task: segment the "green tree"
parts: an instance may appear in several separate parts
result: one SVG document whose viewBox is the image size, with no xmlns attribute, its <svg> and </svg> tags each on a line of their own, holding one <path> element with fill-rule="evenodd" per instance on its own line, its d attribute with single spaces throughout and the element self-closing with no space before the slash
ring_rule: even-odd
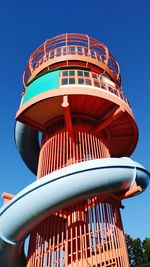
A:
<svg viewBox="0 0 150 267">
<path fill-rule="evenodd" d="M 134 239 L 133 242 L 133 265 L 136 265 L 144 263 L 144 259 L 143 246 L 142 242 L 140 238 L 136 238 L 138 239 Z"/>
<path fill-rule="evenodd" d="M 144 259 L 144 263 L 150 262 L 150 238 L 145 238 L 145 240 L 143 242 L 143 247 Z"/>
<path fill-rule="evenodd" d="M 126 239 L 127 248 L 128 250 L 129 260 L 130 266 L 135 266 L 139 264 L 150 262 L 150 238 L 145 238 L 142 243 L 140 238 L 133 239 L 130 235 L 125 235 Z"/>
<path fill-rule="evenodd" d="M 126 240 L 127 248 L 128 252 L 129 260 L 130 265 L 132 265 L 133 261 L 133 238 L 132 240 L 131 236 L 126 234 L 125 236 Z"/>
</svg>

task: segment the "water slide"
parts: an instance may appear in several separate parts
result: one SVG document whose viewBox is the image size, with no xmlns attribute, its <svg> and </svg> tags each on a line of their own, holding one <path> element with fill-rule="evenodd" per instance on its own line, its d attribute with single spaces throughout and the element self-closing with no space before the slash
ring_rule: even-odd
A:
<svg viewBox="0 0 150 267">
<path fill-rule="evenodd" d="M 34 182 L 20 192 L 8 203 L 3 206 L 0 211 L 0 267 L 26 267 L 26 260 L 23 247 L 24 241 L 33 228 L 47 217 L 58 209 L 62 209 L 79 201 L 82 201 L 96 194 L 109 193 L 119 194 L 124 194 L 132 188 L 135 182 L 141 188 L 141 192 L 146 189 L 149 181 L 150 175 L 148 171 L 143 166 L 129 158 L 105 158 L 99 159 L 91 160 L 75 164 L 56 171 L 47 175 L 41 179 Z M 39 151 L 38 133 L 33 129 L 17 121 L 15 131 L 15 138 L 17 147 L 24 161 L 31 171 L 36 174 Z"/>
</svg>

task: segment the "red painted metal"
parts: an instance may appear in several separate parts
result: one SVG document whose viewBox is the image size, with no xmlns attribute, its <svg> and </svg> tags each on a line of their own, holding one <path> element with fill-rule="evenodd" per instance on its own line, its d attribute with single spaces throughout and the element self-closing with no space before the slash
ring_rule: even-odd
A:
<svg viewBox="0 0 150 267">
<path fill-rule="evenodd" d="M 70 106 L 68 100 L 68 96 L 63 96 L 63 101 L 62 105 L 64 113 L 64 117 L 65 121 L 66 129 L 71 137 L 72 133 L 73 135 L 73 128 L 71 116 Z"/>
<path fill-rule="evenodd" d="M 68 61 L 76 61 L 79 66 L 83 66 L 84 61 L 86 69 L 89 65 L 94 68 L 96 66 L 105 70 L 111 75 L 116 82 L 120 83 L 120 71 L 118 63 L 115 60 L 113 56 L 105 45 L 87 35 L 79 34 L 71 33 L 73 34 L 63 34 L 55 37 L 51 39 L 47 40 L 36 50 L 30 55 L 29 63 L 26 68 L 23 79 L 25 87 L 28 82 L 30 81 L 38 74 L 42 71 L 48 69 L 53 69 L 54 64 L 59 63 L 59 67 L 62 66 L 68 66 Z"/>
<path fill-rule="evenodd" d="M 80 266 L 84 267 L 89 266 L 119 266 L 123 267 L 128 266 L 127 254 L 123 232 L 122 224 L 118 204 L 112 203 L 112 199 L 106 199 L 102 197 L 98 198 L 96 197 L 62 211 L 60 211 L 48 218 L 33 231 L 30 237 L 29 253 L 27 267 L 68 266 Z"/>
<path fill-rule="evenodd" d="M 3 192 L 2 197 L 4 200 L 4 204 L 8 203 L 14 196 L 15 195 L 5 192 Z"/>
<path fill-rule="evenodd" d="M 30 236 L 29 250 L 27 267 L 68 266 L 83 266 L 90 266 L 94 267 L 105 266 L 112 266 L 123 267 L 128 266 L 128 259 L 119 208 L 120 208 L 120 200 L 110 196 L 100 196 L 75 205 L 63 210 L 57 212 L 48 218 L 34 229 Z M 74 123 L 73 126 L 75 139 L 73 139 L 65 129 L 65 121 L 62 117 L 50 122 L 46 132 L 43 136 L 41 150 L 39 160 L 38 179 L 49 173 L 61 168 L 78 162 L 97 158 L 110 157 L 109 150 L 104 138 L 98 138 L 92 134 L 88 133 L 94 122 L 91 118 L 79 116 L 73 118 Z"/>
<path fill-rule="evenodd" d="M 37 129 L 42 131 L 42 140 L 39 159 L 37 179 L 41 179 L 44 176 L 54 171 L 78 162 L 101 158 L 107 158 L 113 156 L 127 156 L 131 154 L 136 144 L 138 136 L 138 130 L 128 101 L 124 95 L 121 84 L 119 65 L 105 45 L 86 35 L 78 34 L 62 34 L 46 41 L 36 50 L 30 55 L 29 63 L 24 73 L 23 79 L 25 90 L 29 90 L 27 86 L 29 82 L 48 71 L 55 69 L 60 69 L 59 88 L 44 92 L 36 96 L 21 106 L 17 114 L 17 119 L 28 124 Z M 49 217 L 34 229 L 30 235 L 30 239 L 27 262 L 27 267 L 107 267 L 129 267 L 127 252 L 120 213 L 121 204 L 120 199 L 126 197 L 126 195 L 118 196 L 110 194 L 108 195 L 98 195 L 81 203 L 69 207 L 64 210 L 59 210 Z M 134 185 L 134 192 L 141 189 Z"/>
<path fill-rule="evenodd" d="M 101 138 L 97 138 L 97 137 L 88 133 L 92 126 L 90 120 L 84 119 L 80 116 L 80 120 L 75 122 L 78 123 L 73 125 L 74 133 L 72 136 L 69 132 L 68 133 L 64 127 L 65 126 L 63 120 L 58 120 L 50 124 L 49 128 L 43 136 L 42 146 L 39 158 L 39 165 L 37 177 L 39 178 L 44 176 L 51 172 L 56 170 L 78 162 L 95 159 L 97 158 L 110 157 L 109 149 L 106 144 L 106 140 Z M 82 119 L 82 124 L 83 125 L 79 124 Z M 74 120 L 75 121 L 75 117 Z"/>
</svg>

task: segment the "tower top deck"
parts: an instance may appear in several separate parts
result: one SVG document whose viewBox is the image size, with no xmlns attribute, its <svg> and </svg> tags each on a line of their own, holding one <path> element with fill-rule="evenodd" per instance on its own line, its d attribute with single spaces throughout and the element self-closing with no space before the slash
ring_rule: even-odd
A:
<svg viewBox="0 0 150 267">
<path fill-rule="evenodd" d="M 110 75 L 113 80 L 119 85 L 121 83 L 119 66 L 117 62 L 111 53 L 105 45 L 95 39 L 90 37 L 86 34 L 66 33 L 67 34 L 62 34 L 47 40 L 32 53 L 29 59 L 29 61 L 24 73 L 23 78 L 23 82 L 25 87 L 34 77 L 45 70 L 49 70 L 63 67 L 68 66 L 76 65 L 77 66 L 89 68 L 95 70 L 101 69 Z"/>
<path fill-rule="evenodd" d="M 131 108 L 127 99 L 124 94 L 121 83 L 120 71 L 118 63 L 105 45 L 85 34 L 66 33 L 47 40 L 31 54 L 28 64 L 23 75 L 24 89 L 19 109 L 16 115 L 17 120 L 30 126 L 44 133 L 48 131 L 50 125 L 55 121 L 63 121 L 63 130 L 70 133 L 75 131 L 77 127 L 88 122 L 91 128 L 86 131 L 99 138 L 104 138 L 110 149 L 110 153 L 112 157 L 129 156 L 133 151 L 136 145 L 138 138 L 138 129 Z"/>
</svg>

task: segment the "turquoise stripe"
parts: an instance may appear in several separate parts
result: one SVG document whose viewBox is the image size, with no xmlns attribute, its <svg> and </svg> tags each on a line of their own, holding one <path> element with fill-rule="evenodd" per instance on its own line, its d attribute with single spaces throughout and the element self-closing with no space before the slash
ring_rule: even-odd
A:
<svg viewBox="0 0 150 267">
<path fill-rule="evenodd" d="M 57 71 L 50 72 L 40 77 L 34 81 L 27 87 L 22 104 L 26 103 L 28 101 L 34 97 L 42 93 L 59 87 L 59 78 L 60 70 L 55 70 Z"/>
</svg>

